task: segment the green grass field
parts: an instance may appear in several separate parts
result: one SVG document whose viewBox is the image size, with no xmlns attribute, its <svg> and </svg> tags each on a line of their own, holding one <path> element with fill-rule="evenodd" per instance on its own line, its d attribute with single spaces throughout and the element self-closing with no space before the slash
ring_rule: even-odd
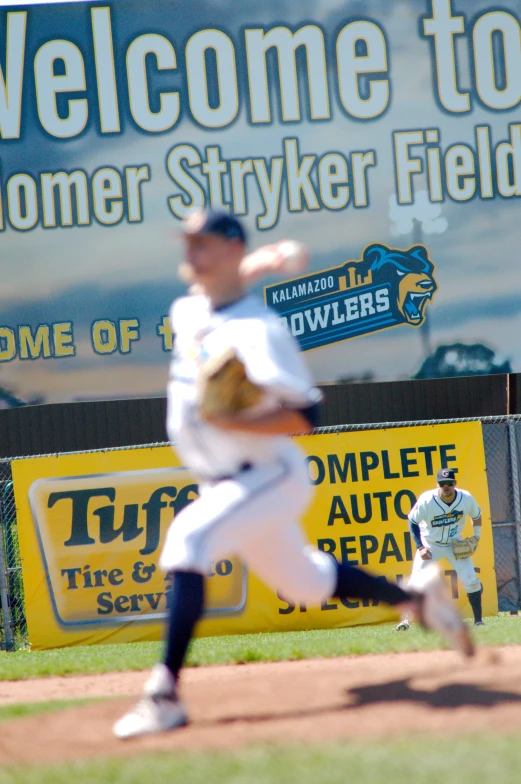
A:
<svg viewBox="0 0 521 784">
<path fill-rule="evenodd" d="M 87 704 L 94 701 L 90 699 L 69 699 L 67 700 L 57 700 L 46 702 L 12 704 L 0 706 L 0 722 L 7 721 L 18 718 L 62 710 L 69 707 Z"/>
<path fill-rule="evenodd" d="M 228 752 L 189 753 L 185 752 L 159 753 L 62 765 L 6 768 L 0 770 L 0 784 L 142 784 L 143 780 L 172 781 L 191 784 L 277 784 L 284 782 L 303 784 L 336 784 L 342 782 L 400 784 L 408 777 L 416 784 L 510 784 L 518 781 L 521 764 L 521 742 L 517 735 L 501 735 L 488 732 L 466 736 L 464 727 L 456 725 L 452 736 L 436 738 L 419 735 L 397 741 L 348 741 L 323 745 L 284 745 L 256 746 Z M 190 651 L 189 664 L 193 666 L 239 662 L 284 660 L 444 648 L 440 638 L 414 627 L 407 633 L 396 632 L 393 624 L 336 630 L 249 635 L 195 640 Z M 0 653 L 0 679 L 20 679 L 58 675 L 148 669 L 161 655 L 161 643 L 125 644 L 31 652 Z M 486 627 L 475 630 L 478 643 L 496 645 L 521 644 L 521 617 L 502 614 L 487 620 Z M 43 704 L 6 706 L 0 709 L 0 722 L 68 707 L 72 701 L 56 701 Z"/>
<path fill-rule="evenodd" d="M 319 746 L 264 746 L 239 750 L 232 753 L 160 753 L 48 767 L 19 767 L 0 770 L 0 784 L 126 784 L 142 784 L 147 781 L 192 784 L 377 784 L 401 784 L 408 780 L 418 784 L 511 784 L 518 783 L 521 764 L 521 746 L 518 735 L 484 734 L 465 736 L 460 727 L 455 727 L 453 739 L 417 736 L 399 741 L 345 742 Z"/>
<path fill-rule="evenodd" d="M 393 624 L 314 631 L 240 635 L 197 639 L 192 644 L 188 659 L 188 666 L 197 666 L 264 661 L 288 660 L 422 650 L 431 650 L 445 647 L 439 637 L 413 625 L 408 632 L 396 632 Z M 45 651 L 19 651 L 11 653 L 0 653 L 0 680 L 17 680 L 38 677 L 149 669 L 161 655 L 162 644 L 149 642 L 67 648 Z M 491 645 L 521 644 L 521 616 L 500 615 L 486 619 L 486 626 L 475 630 L 478 642 Z"/>
</svg>

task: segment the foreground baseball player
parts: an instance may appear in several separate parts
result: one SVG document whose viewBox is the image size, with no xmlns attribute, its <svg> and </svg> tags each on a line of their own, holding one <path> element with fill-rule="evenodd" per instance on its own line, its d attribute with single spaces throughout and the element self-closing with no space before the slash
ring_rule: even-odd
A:
<svg viewBox="0 0 521 784">
<path fill-rule="evenodd" d="M 438 629 L 456 648 L 471 656 L 473 649 L 469 633 L 447 596 L 437 567 L 423 574 L 414 589 L 407 590 L 348 565 L 339 565 L 331 556 L 308 544 L 298 521 L 310 501 L 311 490 L 303 454 L 288 435 L 310 431 L 317 422 L 321 393 L 314 386 L 294 340 L 276 315 L 265 308 L 261 301 L 246 293 L 241 267 L 245 251 L 245 233 L 239 221 L 223 212 L 193 212 L 184 223 L 185 260 L 182 272 L 194 295 L 176 300 L 169 314 L 175 341 L 168 392 L 167 430 L 176 450 L 199 482 L 200 497 L 178 514 L 170 527 L 160 559 L 160 567 L 175 576 L 163 663 L 155 666 L 137 705 L 116 723 L 114 730 L 119 739 L 173 729 L 187 723 L 186 711 L 178 695 L 178 676 L 195 626 L 203 611 L 205 578 L 212 561 L 236 554 L 269 585 L 292 600 L 317 605 L 331 596 L 376 599 L 402 609 L 429 628 Z M 221 399 L 231 399 L 236 389 L 239 400 L 236 412 L 227 413 Z M 233 383 L 218 391 L 219 375 L 231 368 Z"/>
<path fill-rule="evenodd" d="M 455 471 L 444 467 L 437 472 L 437 488 L 427 491 L 420 496 L 409 515 L 409 527 L 417 548 L 412 570 L 411 584 L 430 562 L 445 558 L 456 572 L 458 577 L 464 586 L 474 615 L 474 625 L 483 627 L 482 612 L 482 585 L 476 574 L 471 557 L 477 546 L 481 535 L 481 511 L 476 501 L 468 491 L 458 489 Z M 473 536 L 463 540 L 462 535 L 467 515 L 471 517 L 473 524 Z M 395 629 L 400 630 L 408 630 L 409 626 L 408 618 L 404 616 Z"/>
</svg>

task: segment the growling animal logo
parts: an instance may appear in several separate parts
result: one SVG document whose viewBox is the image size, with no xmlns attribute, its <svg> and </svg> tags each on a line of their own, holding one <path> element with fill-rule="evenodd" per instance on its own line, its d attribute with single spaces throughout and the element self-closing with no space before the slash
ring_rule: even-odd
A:
<svg viewBox="0 0 521 784">
<path fill-rule="evenodd" d="M 344 267 L 349 281 L 362 280 L 377 284 L 390 282 L 392 295 L 404 322 L 414 326 L 419 326 L 424 323 L 426 306 L 438 288 L 433 276 L 435 266 L 429 258 L 427 248 L 419 245 L 406 250 L 391 249 L 381 244 L 373 244 L 366 248 L 360 261 L 347 261 Z"/>
<path fill-rule="evenodd" d="M 266 304 L 276 310 L 305 350 L 368 334 L 401 325 L 419 327 L 425 322 L 426 310 L 438 287 L 434 277 L 435 267 L 425 246 L 417 245 L 405 250 L 392 248 L 380 243 L 374 243 L 365 248 L 360 258 L 348 260 L 336 267 L 309 274 L 265 288 Z"/>
</svg>

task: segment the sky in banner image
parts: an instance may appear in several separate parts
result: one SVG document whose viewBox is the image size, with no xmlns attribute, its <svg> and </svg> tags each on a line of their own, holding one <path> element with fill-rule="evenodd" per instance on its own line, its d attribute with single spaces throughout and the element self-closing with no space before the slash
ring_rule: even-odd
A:
<svg viewBox="0 0 521 784">
<path fill-rule="evenodd" d="M 171 337 L 166 317 L 171 300 L 184 290 L 175 273 L 181 259 L 180 220 L 193 206 L 221 206 L 244 218 L 252 248 L 291 236 L 308 244 L 313 255 L 309 272 L 297 280 L 268 279 L 256 291 L 279 313 L 302 346 L 318 383 L 369 378 L 376 380 L 521 370 L 521 274 L 516 254 L 521 238 L 517 215 L 521 184 L 521 13 L 517 0 L 505 0 L 500 8 L 487 0 L 292 0 L 286 1 L 195 0 L 191 2 L 121 0 L 92 3 L 0 4 L 0 308 L 0 384 L 6 404 L 164 394 Z"/>
</svg>

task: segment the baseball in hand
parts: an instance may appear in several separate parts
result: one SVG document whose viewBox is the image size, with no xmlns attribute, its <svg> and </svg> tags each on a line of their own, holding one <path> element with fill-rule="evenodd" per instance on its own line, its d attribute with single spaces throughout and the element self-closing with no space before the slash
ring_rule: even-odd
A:
<svg viewBox="0 0 521 784">
<path fill-rule="evenodd" d="M 275 247 L 280 260 L 280 265 L 279 269 L 284 272 L 297 273 L 303 272 L 307 268 L 309 259 L 309 252 L 307 247 L 302 243 L 292 240 L 285 240 L 278 243 Z"/>
<path fill-rule="evenodd" d="M 250 282 L 274 273 L 291 275 L 303 273 L 307 268 L 309 261 L 309 252 L 307 246 L 295 240 L 284 240 L 275 244 L 263 246 L 250 254 L 243 259 L 240 269 L 243 280 Z"/>
</svg>

